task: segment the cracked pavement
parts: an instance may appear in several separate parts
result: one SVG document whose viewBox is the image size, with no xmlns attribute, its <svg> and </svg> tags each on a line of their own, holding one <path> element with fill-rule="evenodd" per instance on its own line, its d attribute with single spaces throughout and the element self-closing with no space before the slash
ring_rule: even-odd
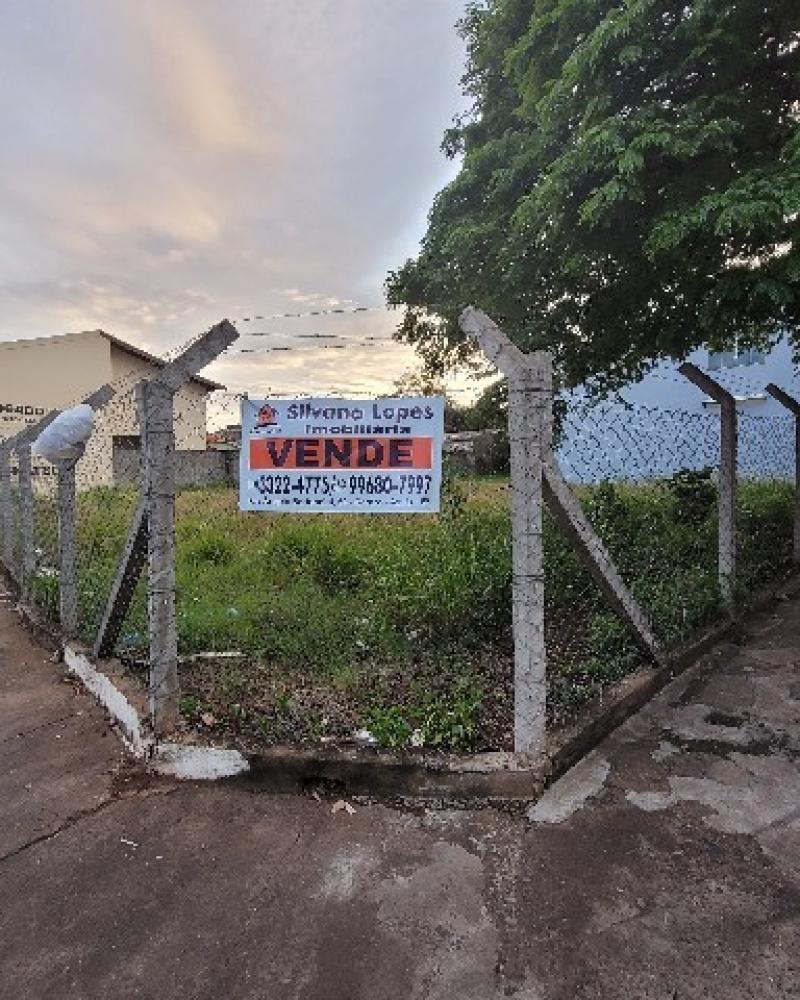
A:
<svg viewBox="0 0 800 1000">
<path fill-rule="evenodd" d="M 673 683 L 556 784 L 523 816 L 490 810 L 403 810 L 357 803 L 355 813 L 331 812 L 332 799 L 268 795 L 244 780 L 202 785 L 148 776 L 126 759 L 102 712 L 22 630 L 8 600 L 0 601 L 0 994 L 19 1000 L 157 997 L 187 1000 L 451 1000 L 579 1000 L 686 1000 L 800 998 L 800 599 L 749 622 L 746 644 L 721 647 Z"/>
</svg>

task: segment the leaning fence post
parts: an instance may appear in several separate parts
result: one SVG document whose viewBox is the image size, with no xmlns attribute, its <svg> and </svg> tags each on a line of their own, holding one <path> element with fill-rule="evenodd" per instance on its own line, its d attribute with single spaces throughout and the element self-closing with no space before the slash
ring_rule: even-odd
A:
<svg viewBox="0 0 800 1000">
<path fill-rule="evenodd" d="M 765 387 L 766 391 L 791 412 L 795 418 L 795 499 L 793 537 L 793 560 L 795 564 L 800 564 L 800 402 L 772 382 Z"/>
<path fill-rule="evenodd" d="M 638 644 L 661 666 L 668 666 L 668 659 L 655 634 L 649 619 L 622 579 L 610 555 L 585 514 L 580 503 L 561 474 L 554 456 L 550 454 L 544 464 L 544 495 L 553 516 L 573 545 L 579 557 L 612 607 L 630 626 Z"/>
<path fill-rule="evenodd" d="M 509 393 L 508 420 L 511 458 L 512 574 L 512 615 L 514 642 L 514 747 L 517 754 L 535 754 L 544 752 L 546 735 L 546 686 L 545 605 L 542 518 L 542 455 L 551 431 L 552 395 L 552 373 L 549 355 L 543 352 L 525 355 L 493 324 L 474 309 L 463 311 L 460 320 L 461 329 L 475 337 L 485 354 L 508 379 Z"/>
<path fill-rule="evenodd" d="M 687 378 L 720 404 L 720 455 L 718 497 L 718 573 L 720 593 L 725 604 L 732 613 L 735 605 L 736 575 L 736 530 L 737 416 L 734 396 L 716 381 L 691 363 L 687 362 L 679 365 L 679 371 Z"/>
<path fill-rule="evenodd" d="M 78 632 L 77 546 L 76 541 L 76 468 L 79 457 L 63 460 L 58 463 L 58 507 L 59 569 L 60 623 L 65 638 L 74 638 Z"/>
</svg>

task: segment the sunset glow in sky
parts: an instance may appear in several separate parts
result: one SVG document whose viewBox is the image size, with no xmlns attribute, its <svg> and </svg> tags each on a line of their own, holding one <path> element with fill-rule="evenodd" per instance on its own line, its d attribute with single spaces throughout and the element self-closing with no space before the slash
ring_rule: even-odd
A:
<svg viewBox="0 0 800 1000">
<path fill-rule="evenodd" d="M 432 197 L 457 169 L 439 150 L 442 133 L 465 104 L 459 86 L 465 51 L 453 28 L 465 5 L 457 0 L 210 0 L 4 0 L 0 49 L 0 118 L 4 150 L 0 165 L 0 341 L 99 327 L 160 354 L 221 318 L 298 311 L 340 304 L 381 305 L 385 273 L 415 251 Z M 242 355 L 221 360 L 207 373 L 236 389 L 313 392 L 366 384 L 382 390 L 414 362 L 410 350 L 387 342 L 384 346 Z M 298 333 L 334 333 L 359 339 L 391 333 L 398 317 L 380 311 L 342 318 L 270 322 L 274 337 L 239 342 L 242 347 L 297 343 Z"/>
</svg>

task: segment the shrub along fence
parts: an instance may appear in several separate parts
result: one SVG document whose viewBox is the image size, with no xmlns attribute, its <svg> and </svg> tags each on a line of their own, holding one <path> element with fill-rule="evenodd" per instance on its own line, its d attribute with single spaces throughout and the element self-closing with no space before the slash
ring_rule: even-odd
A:
<svg viewBox="0 0 800 1000">
<path fill-rule="evenodd" d="M 26 604 L 35 606 L 69 638 L 91 647 L 98 659 L 118 654 L 145 678 L 155 732 L 167 734 L 183 719 L 214 734 L 264 742 L 364 735 L 385 745 L 542 751 L 547 729 L 646 658 L 667 665 L 674 645 L 705 623 L 743 607 L 754 589 L 786 574 L 800 558 L 800 515 L 795 478 L 800 408 L 783 389 L 767 388 L 786 408 L 785 419 L 738 414 L 718 385 L 688 366 L 683 373 L 720 404 L 719 411 L 699 414 L 570 402 L 554 447 L 552 378 L 547 354 L 523 355 L 484 314 L 467 309 L 461 323 L 508 379 L 512 480 L 448 476 L 439 516 L 240 514 L 231 488 L 181 489 L 176 485 L 172 396 L 176 388 L 236 340 L 236 330 L 224 321 L 138 388 L 143 460 L 140 488 L 113 486 L 102 474 L 91 438 L 82 457 L 61 464 L 46 490 L 30 474 L 30 445 L 53 415 L 0 445 L 0 556 Z M 736 473 L 738 441 L 748 441 L 746 453 L 766 456 Z M 108 406 L 122 387 L 111 385 L 88 399 L 97 407 Z"/>
</svg>

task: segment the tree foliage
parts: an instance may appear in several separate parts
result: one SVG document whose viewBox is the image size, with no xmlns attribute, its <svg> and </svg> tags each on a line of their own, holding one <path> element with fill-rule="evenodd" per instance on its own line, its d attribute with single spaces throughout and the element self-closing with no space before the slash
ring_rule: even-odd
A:
<svg viewBox="0 0 800 1000">
<path fill-rule="evenodd" d="M 765 343 L 782 328 L 796 329 L 800 320 L 800 3 L 796 0 L 487 0 L 471 4 L 460 27 L 469 45 L 464 87 L 473 109 L 445 135 L 443 149 L 463 161 L 458 177 L 435 198 L 420 254 L 387 278 L 388 300 L 409 306 L 397 335 L 416 345 L 432 371 L 468 351 L 456 324 L 459 311 L 469 303 L 484 309 L 523 347 L 553 349 L 563 381 L 574 385 L 595 374 L 605 387 L 642 373 L 657 357 L 681 357 L 702 343 L 724 348 L 736 335 L 753 345 Z"/>
<path fill-rule="evenodd" d="M 444 397 L 444 429 L 446 433 L 453 433 L 468 429 L 466 419 L 467 410 L 456 403 L 448 393 L 443 380 L 439 376 L 423 366 L 406 370 L 394 383 L 391 395 L 409 397 L 438 396 Z"/>
<path fill-rule="evenodd" d="M 508 426 L 508 388 L 506 379 L 501 379 L 493 382 L 485 388 L 471 406 L 465 410 L 465 423 L 469 429 L 477 430 L 492 429 L 506 431 Z"/>
</svg>

